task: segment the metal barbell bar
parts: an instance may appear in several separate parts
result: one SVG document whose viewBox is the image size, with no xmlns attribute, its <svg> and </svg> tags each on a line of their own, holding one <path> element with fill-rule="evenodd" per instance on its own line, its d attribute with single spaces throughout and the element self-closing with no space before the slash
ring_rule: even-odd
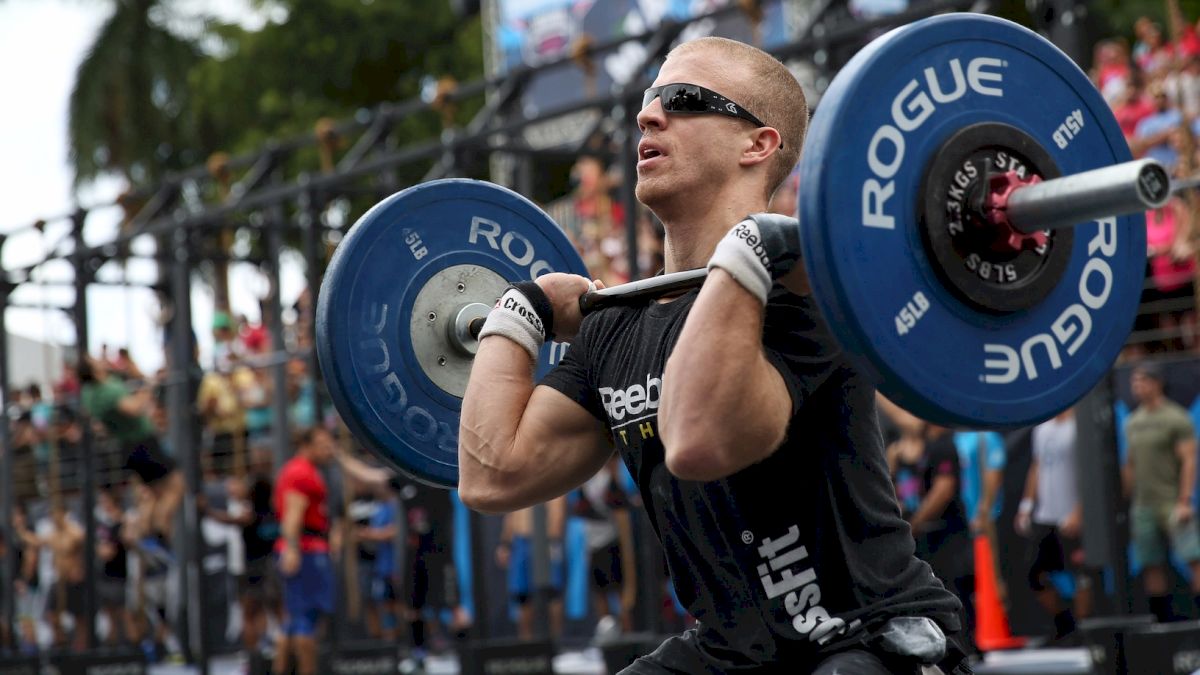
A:
<svg viewBox="0 0 1200 675">
<path fill-rule="evenodd" d="M 1007 200 L 1005 215 L 1015 229 L 1027 233 L 1070 227 L 1099 218 L 1124 215 L 1161 207 L 1177 192 L 1200 187 L 1200 177 L 1172 183 L 1164 166 L 1154 159 L 1140 159 L 1045 181 L 1017 188 Z M 606 306 L 662 297 L 680 291 L 699 287 L 707 276 L 707 269 L 700 268 L 661 275 L 586 293 L 580 299 L 580 309 L 585 314 Z M 469 338 L 477 340 L 486 316 L 475 315 L 465 322 L 467 329 L 464 334 L 461 321 L 454 340 L 461 342 Z"/>
</svg>

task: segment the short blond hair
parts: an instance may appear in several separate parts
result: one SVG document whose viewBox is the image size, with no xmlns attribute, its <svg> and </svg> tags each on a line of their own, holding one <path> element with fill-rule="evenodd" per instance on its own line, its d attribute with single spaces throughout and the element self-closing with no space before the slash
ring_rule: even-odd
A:
<svg viewBox="0 0 1200 675">
<path fill-rule="evenodd" d="M 782 138 L 782 148 L 775 153 L 774 162 L 768 173 L 767 197 L 772 196 L 798 163 L 808 123 L 808 109 L 803 90 L 795 77 L 784 64 L 766 52 L 745 43 L 718 37 L 704 37 L 677 45 L 666 57 L 702 51 L 717 54 L 723 61 L 739 63 L 749 69 L 754 77 L 745 85 L 735 76 L 728 77 L 739 92 L 719 92 L 729 96 L 767 125 L 776 129 Z"/>
</svg>

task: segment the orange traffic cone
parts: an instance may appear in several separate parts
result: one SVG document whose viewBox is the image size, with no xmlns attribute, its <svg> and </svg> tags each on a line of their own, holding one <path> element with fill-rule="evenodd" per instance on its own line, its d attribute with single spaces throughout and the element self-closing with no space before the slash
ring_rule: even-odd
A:
<svg viewBox="0 0 1200 675">
<path fill-rule="evenodd" d="M 1024 645 L 1025 639 L 1011 634 L 1006 612 L 1000 599 L 991 548 L 988 537 L 981 535 L 974 538 L 976 585 L 975 603 L 976 617 L 976 644 L 981 651 L 988 651 L 1019 648 Z"/>
</svg>

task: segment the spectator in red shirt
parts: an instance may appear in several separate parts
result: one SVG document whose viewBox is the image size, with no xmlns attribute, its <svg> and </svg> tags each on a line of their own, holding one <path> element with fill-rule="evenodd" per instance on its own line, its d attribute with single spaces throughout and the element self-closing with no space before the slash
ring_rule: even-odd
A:
<svg viewBox="0 0 1200 675">
<path fill-rule="evenodd" d="M 1138 77 L 1131 77 L 1127 82 L 1123 91 L 1117 98 L 1113 108 L 1114 114 L 1127 141 L 1133 138 L 1138 125 L 1141 121 L 1155 112 L 1155 108 L 1152 102 L 1145 97 Z"/>
<path fill-rule="evenodd" d="M 274 548 L 279 558 L 279 568 L 284 580 L 284 606 L 286 615 L 283 636 L 275 657 L 274 672 L 289 672 L 291 654 L 295 653 L 297 675 L 316 675 L 318 653 L 316 631 L 323 618 L 332 613 L 334 581 L 328 536 L 330 524 L 327 507 L 328 488 L 318 469 L 334 458 L 335 442 L 330 432 L 324 428 L 313 427 L 296 434 L 296 455 L 281 468 L 276 480 L 275 501 L 276 511 L 281 517 L 281 537 Z"/>
<path fill-rule="evenodd" d="M 1094 49 L 1094 63 L 1092 75 L 1098 89 L 1107 95 L 1112 89 L 1127 85 L 1131 75 L 1131 68 L 1127 45 L 1115 39 L 1109 39 L 1098 42 Z"/>
<path fill-rule="evenodd" d="M 1182 11 L 1179 0 L 1167 0 L 1168 24 L 1174 53 L 1182 60 L 1192 56 L 1200 55 L 1200 36 L 1197 36 L 1196 28 L 1188 22 Z"/>
</svg>

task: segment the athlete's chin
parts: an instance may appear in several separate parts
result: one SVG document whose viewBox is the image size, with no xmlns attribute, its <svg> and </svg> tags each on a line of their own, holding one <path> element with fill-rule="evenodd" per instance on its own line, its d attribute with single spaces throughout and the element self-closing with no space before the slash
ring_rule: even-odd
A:
<svg viewBox="0 0 1200 675">
<path fill-rule="evenodd" d="M 653 210 L 656 204 L 660 204 L 669 193 L 669 187 L 664 180 L 653 178 L 644 178 L 639 176 L 638 180 L 635 187 L 635 196 L 640 203 Z"/>
</svg>

